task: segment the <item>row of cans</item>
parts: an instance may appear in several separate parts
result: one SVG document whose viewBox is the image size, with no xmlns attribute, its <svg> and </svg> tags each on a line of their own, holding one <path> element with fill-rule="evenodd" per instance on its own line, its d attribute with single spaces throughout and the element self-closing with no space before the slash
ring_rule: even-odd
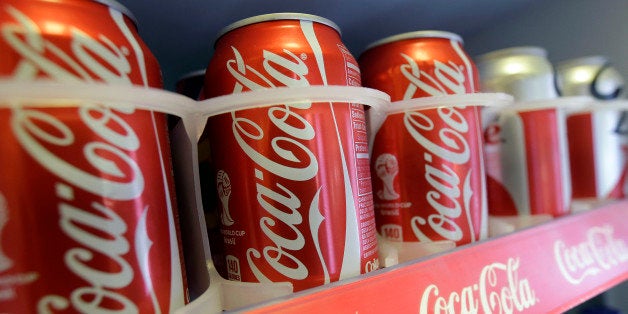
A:
<svg viewBox="0 0 628 314">
<path fill-rule="evenodd" d="M 625 122 L 626 110 L 615 101 L 623 97 L 624 80 L 608 59 L 602 56 L 583 57 L 563 62 L 554 67 L 548 60 L 546 51 L 539 47 L 514 47 L 491 52 L 478 57 L 478 65 L 484 91 L 506 92 L 514 96 L 517 102 L 514 110 L 503 111 L 499 114 L 488 111 L 483 118 L 486 130 L 485 153 L 489 194 L 489 207 L 494 209 L 492 213 L 502 215 L 523 214 L 550 214 L 558 216 L 568 213 L 573 201 L 589 202 L 598 200 L 624 198 L 627 191 L 626 181 L 628 140 L 622 126 Z"/>
<path fill-rule="evenodd" d="M 365 110 L 360 103 L 314 103 L 305 101 L 297 105 L 285 104 L 237 111 L 209 118 L 200 144 L 209 151 L 203 154 L 204 182 L 218 194 L 209 195 L 204 205 L 208 216 L 213 214 L 218 242 L 211 245 L 216 266 L 223 276 L 232 280 L 251 282 L 291 282 L 297 291 L 370 272 L 379 268 L 377 231 L 383 230 L 407 241 L 424 242 L 446 240 L 462 245 L 483 239 L 486 235 L 487 208 L 479 106 L 433 107 L 388 115 L 376 135 L 369 133 Z M 316 16 L 301 14 L 272 14 L 249 18 L 227 26 L 216 41 L 214 54 L 205 72 L 202 98 L 279 87 L 295 88 L 316 85 L 366 86 L 385 92 L 395 101 L 426 97 L 479 92 L 477 69 L 462 46 L 462 40 L 458 35 L 441 31 L 419 31 L 386 38 L 372 44 L 357 61 L 341 41 L 339 29 L 332 21 Z M 370 148 L 369 137 L 375 137 Z"/>
<path fill-rule="evenodd" d="M 207 145 L 205 183 L 215 185 L 218 195 L 204 204 L 209 216 L 213 212 L 218 242 L 211 247 L 222 275 L 232 280 L 257 282 L 289 281 L 299 290 L 344 278 L 348 250 L 358 251 L 362 261 L 354 261 L 352 276 L 373 270 L 377 260 L 373 228 L 387 240 L 406 242 L 452 241 L 461 245 L 485 239 L 488 213 L 496 215 L 546 214 L 560 216 L 568 213 L 572 201 L 569 152 L 577 145 L 567 145 L 566 118 L 562 104 L 545 102 L 522 104 L 517 93 L 535 93 L 534 89 L 519 86 L 517 90 L 480 88 L 484 78 L 464 49 L 459 35 L 441 31 L 418 31 L 391 36 L 371 44 L 356 62 L 341 42 L 337 25 L 320 17 L 298 14 L 272 14 L 243 20 L 227 27 L 216 40 L 215 53 L 204 75 L 201 99 L 264 88 L 327 85 L 365 86 L 386 92 L 391 97 L 392 105 L 418 98 L 493 91 L 515 94 L 518 103 L 508 110 L 491 111 L 476 103 L 461 103 L 457 106 L 435 106 L 390 114 L 376 133 L 366 135 L 364 112 L 353 104 L 305 104 L 306 113 L 292 107 L 286 114 L 286 105 L 252 110 L 223 117 L 210 118 L 205 134 Z M 318 168 L 320 178 L 299 186 L 301 209 L 286 208 L 286 203 L 268 194 L 268 186 L 279 187 L 288 195 L 292 195 L 294 183 L 266 166 L 281 159 L 283 168 L 288 160 L 273 142 L 287 130 L 272 122 L 279 111 L 283 121 L 290 116 L 307 122 L 306 127 L 321 125 L 311 133 L 322 136 L 289 148 L 291 161 L 298 162 L 326 159 Z M 279 208 L 281 214 L 296 214 L 298 225 L 281 226 L 271 214 Z M 287 231 L 299 244 L 299 250 L 286 252 L 288 241 L 281 231 Z M 254 131 L 244 141 L 238 132 L 244 132 L 242 122 Z M 321 217 L 334 217 L 326 208 L 333 208 L 342 215 L 332 221 Z M 366 156 L 368 137 L 373 137 L 371 153 Z M 221 131 L 231 128 L 234 138 L 225 137 Z M 331 245 L 324 254 L 320 249 L 321 241 Z M 292 157 L 295 150 L 314 157 Z M 336 173 L 336 177 L 328 182 L 325 173 Z M 349 106 L 351 112 L 339 113 L 341 106 Z M 229 193 L 225 192 L 225 177 L 229 178 Z M 550 67 L 551 87 L 556 89 L 552 71 Z M 333 121 L 331 125 L 315 120 L 323 118 Z M 346 138 L 338 131 L 344 129 L 350 134 Z M 557 98 L 555 93 L 539 100 Z M 333 40 L 327 41 L 326 33 L 332 33 Z M 258 35 L 267 33 L 272 42 Z M 339 265 L 335 272 L 328 266 L 332 264 Z M 532 64 L 533 71 L 545 71 Z M 317 238 L 302 238 L 315 233 Z M 359 241 L 346 242 L 352 236 Z M 590 182 L 583 176 L 579 182 Z"/>
<path fill-rule="evenodd" d="M 442 106 L 390 114 L 376 134 L 369 134 L 368 113 L 362 104 L 339 102 L 312 102 L 306 101 L 233 111 L 210 117 L 199 144 L 199 166 L 207 221 L 215 264 L 226 279 L 248 282 L 291 282 L 295 292 L 379 269 L 377 232 L 394 241 L 453 241 L 460 246 L 486 237 L 486 216 L 489 210 L 481 106 Z M 2 141 L 0 195 L 0 312 L 73 311 L 172 312 L 188 303 L 187 286 L 186 269 L 176 199 L 166 114 L 125 108 L 114 109 L 106 103 L 69 103 L 64 107 L 46 108 L 17 100 L 10 109 L 0 108 L 0 137 Z M 328 19 L 312 15 L 288 13 L 259 16 L 239 21 L 223 29 L 215 44 L 215 52 L 205 72 L 200 99 L 272 88 L 296 88 L 319 85 L 366 86 L 386 92 L 394 102 L 417 98 L 480 92 L 480 75 L 457 34 L 440 31 L 421 31 L 397 35 L 375 42 L 356 60 L 343 44 L 338 26 Z M 159 64 L 139 36 L 133 14 L 113 0 L 77 1 L 4 0 L 0 8 L 0 76 L 21 81 L 96 82 L 162 88 Z"/>
</svg>

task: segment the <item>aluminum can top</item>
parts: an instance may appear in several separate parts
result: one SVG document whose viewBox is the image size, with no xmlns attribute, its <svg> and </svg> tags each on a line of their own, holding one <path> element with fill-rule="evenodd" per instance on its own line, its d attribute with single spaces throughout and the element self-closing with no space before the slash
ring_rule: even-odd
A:
<svg viewBox="0 0 628 314">
<path fill-rule="evenodd" d="M 463 47 L 462 39 L 458 35 L 445 31 L 427 30 L 400 34 L 383 39 L 372 44 L 363 52 L 359 58 L 362 81 L 364 86 L 380 90 L 390 95 L 393 101 L 415 98 L 451 94 L 473 93 L 478 91 L 478 75 L 476 67 Z"/>
<path fill-rule="evenodd" d="M 367 46 L 366 50 L 379 46 L 390 43 L 398 41 L 410 39 L 425 38 L 441 38 L 453 40 L 463 43 L 462 38 L 457 34 L 445 31 L 435 30 L 423 30 L 421 31 L 408 32 L 387 37 L 379 40 L 372 43 Z"/>
<path fill-rule="evenodd" d="M 517 101 L 526 101 L 556 98 L 557 94 L 554 81 L 554 71 L 552 65 L 547 58 L 547 51 L 541 47 L 529 46 L 522 46 L 497 50 L 481 55 L 476 58 L 476 62 L 480 77 L 483 91 L 488 92 L 505 92 L 513 95 Z"/>
<path fill-rule="evenodd" d="M 553 71 L 550 63 L 547 59 L 547 53 L 545 49 L 539 47 L 525 46 L 520 47 L 515 47 L 497 50 L 481 55 L 476 58 L 477 66 L 481 77 L 490 80 L 494 78 L 499 79 L 509 76 L 530 76 L 549 73 Z"/>
<path fill-rule="evenodd" d="M 127 17 L 132 20 L 136 27 L 138 25 L 136 17 L 134 15 L 128 8 L 117 1 L 113 0 L 92 0 L 93 2 L 100 3 L 120 12 Z"/>
<path fill-rule="evenodd" d="M 219 41 L 222 36 L 229 32 L 242 27 L 253 24 L 272 21 L 291 20 L 297 20 L 310 21 L 326 25 L 332 28 L 341 36 L 341 31 L 337 24 L 326 18 L 311 14 L 287 12 L 283 12 L 281 13 L 274 13 L 255 16 L 243 19 L 235 22 L 225 27 L 218 33 L 216 43 Z"/>
<path fill-rule="evenodd" d="M 556 67 L 557 73 L 557 86 L 559 93 L 563 96 L 579 96 L 583 95 L 590 96 L 603 100 L 608 100 L 620 98 L 624 89 L 625 81 L 621 75 L 612 65 L 607 57 L 599 55 L 592 55 L 568 60 L 558 63 Z"/>
</svg>

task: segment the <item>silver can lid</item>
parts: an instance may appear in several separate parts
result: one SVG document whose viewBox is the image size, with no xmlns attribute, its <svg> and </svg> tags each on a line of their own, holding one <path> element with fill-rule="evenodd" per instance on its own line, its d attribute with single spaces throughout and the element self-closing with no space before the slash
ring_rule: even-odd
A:
<svg viewBox="0 0 628 314">
<path fill-rule="evenodd" d="M 588 56 L 562 61 L 556 65 L 558 69 L 565 69 L 578 66 L 602 66 L 608 63 L 609 61 L 607 57 L 599 55 L 591 55 L 593 56 Z"/>
<path fill-rule="evenodd" d="M 382 45 L 394 42 L 408 39 L 425 38 L 441 38 L 453 40 L 463 43 L 462 38 L 457 34 L 445 31 L 435 30 L 424 30 L 420 31 L 416 31 L 398 34 L 396 35 L 390 36 L 374 42 L 368 45 L 365 50 L 366 50 Z"/>
<path fill-rule="evenodd" d="M 137 28 L 138 24 L 137 19 L 129 9 L 117 1 L 113 0 L 91 0 L 94 2 L 102 4 L 107 6 L 121 13 L 131 19 Z"/>
<path fill-rule="evenodd" d="M 483 62 L 487 62 L 495 59 L 499 59 L 507 57 L 523 55 L 530 56 L 534 56 L 543 58 L 547 58 L 547 52 L 544 48 L 533 46 L 521 46 L 517 47 L 513 47 L 492 51 L 488 53 L 477 56 L 478 61 Z"/>
<path fill-rule="evenodd" d="M 287 20 L 297 20 L 310 21 L 326 25 L 332 27 L 341 36 L 341 31 L 337 24 L 328 19 L 315 15 L 310 14 L 286 12 L 281 13 L 276 13 L 260 15 L 247 18 L 240 20 L 229 25 L 224 28 L 218 33 L 216 42 L 224 35 L 229 32 L 238 28 L 253 24 L 270 21 Z"/>
</svg>

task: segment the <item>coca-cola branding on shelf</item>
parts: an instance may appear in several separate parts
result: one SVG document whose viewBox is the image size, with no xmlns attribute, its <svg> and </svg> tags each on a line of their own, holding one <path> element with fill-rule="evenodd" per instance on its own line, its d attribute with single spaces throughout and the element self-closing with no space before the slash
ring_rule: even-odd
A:
<svg viewBox="0 0 628 314">
<path fill-rule="evenodd" d="M 167 312 L 183 306 L 185 301 L 184 277 L 180 257 L 177 220 L 164 115 L 122 107 L 109 108 L 96 101 L 88 104 L 69 101 L 59 108 L 45 108 L 45 102 L 15 101 L 13 109 L 0 109 L 0 136 L 4 153 L 0 156 L 3 178 L 0 183 L 0 305 L 7 311 L 73 311 L 88 312 L 119 310 L 127 312 Z M 161 79 L 156 61 L 141 42 L 129 20 L 120 12 L 97 3 L 86 3 L 83 10 L 99 17 L 84 23 L 71 19 L 71 14 L 60 15 L 58 22 L 45 24 L 38 20 L 44 13 L 31 1 L 12 1 L 0 8 L 1 52 L 0 73 L 21 80 L 50 79 L 61 82 L 96 81 L 113 84 L 134 84 L 160 87 Z M 64 2 L 60 2 L 55 9 L 65 12 Z"/>
<path fill-rule="evenodd" d="M 583 241 L 572 243 L 570 240 L 568 244 L 563 240 L 554 241 L 554 256 L 556 264 L 563 278 L 571 284 L 576 285 L 585 284 L 588 277 L 593 277 L 598 275 L 603 272 L 608 272 L 614 269 L 624 267 L 628 262 L 628 247 L 622 239 L 615 236 L 614 228 L 608 224 L 603 226 L 594 226 L 587 230 Z"/>
<path fill-rule="evenodd" d="M 212 146 L 212 162 L 216 174 L 221 222 L 228 279 L 253 282 L 292 282 L 296 291 L 364 273 L 378 268 L 377 251 L 368 159 L 365 115 L 362 105 L 342 103 L 313 103 L 305 101 L 301 103 L 275 105 L 257 109 L 237 110 L 209 118 L 206 133 Z M 204 87 L 207 97 L 282 86 L 299 87 L 314 85 L 360 85 L 359 71 L 355 61 L 339 40 L 336 30 L 328 26 L 305 19 L 252 24 L 228 32 L 219 40 L 216 52 L 207 70 L 209 83 Z M 274 47 L 258 35 L 264 33 L 271 38 L 277 23 L 283 24 L 282 35 L 291 34 L 299 48 L 283 47 L 279 40 Z M 250 47 L 266 47 L 257 50 Z"/>
<path fill-rule="evenodd" d="M 459 291 L 453 291 L 448 294 L 434 284 L 429 285 L 421 294 L 419 313 L 437 313 L 441 312 L 454 313 L 519 313 L 532 310 L 539 300 L 534 289 L 527 278 L 520 276 L 520 258 L 509 258 L 506 263 L 495 262 L 483 267 L 477 282 L 464 287 Z"/>
<path fill-rule="evenodd" d="M 412 110 L 389 115 L 375 136 L 373 152 L 372 171 L 377 177 L 373 183 L 378 228 L 383 237 L 393 241 L 425 241 L 448 240 L 461 244 L 477 241 L 486 233 L 486 196 L 481 144 L 481 135 L 478 107 L 461 105 L 457 106 Z M 471 61 L 462 48 L 461 40 L 455 35 L 443 32 L 429 32 L 425 38 L 411 34 L 405 38 L 376 45 L 361 56 L 360 61 L 364 69 L 365 85 L 385 91 L 391 95 L 392 100 L 405 100 L 413 98 L 476 92 L 477 74 Z M 422 55 L 415 52 L 419 49 L 424 49 Z"/>
</svg>

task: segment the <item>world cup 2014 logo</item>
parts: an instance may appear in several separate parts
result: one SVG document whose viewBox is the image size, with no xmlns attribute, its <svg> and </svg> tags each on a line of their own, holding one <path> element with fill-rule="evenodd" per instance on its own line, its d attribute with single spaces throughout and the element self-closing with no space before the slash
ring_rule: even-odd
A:
<svg viewBox="0 0 628 314">
<path fill-rule="evenodd" d="M 397 159 L 394 155 L 385 153 L 378 156 L 375 163 L 375 167 L 376 175 L 382 180 L 383 186 L 382 190 L 377 191 L 377 195 L 380 199 L 385 200 L 394 200 L 400 197 L 399 193 L 395 191 L 393 183 L 395 178 L 399 172 L 399 167 Z"/>
<path fill-rule="evenodd" d="M 233 225 L 234 221 L 230 214 L 229 205 L 229 201 L 231 194 L 231 183 L 228 175 L 224 170 L 219 170 L 216 177 L 217 179 L 217 189 L 219 198 L 222 205 L 221 217 L 221 221 L 224 226 L 229 226 Z"/>
</svg>

